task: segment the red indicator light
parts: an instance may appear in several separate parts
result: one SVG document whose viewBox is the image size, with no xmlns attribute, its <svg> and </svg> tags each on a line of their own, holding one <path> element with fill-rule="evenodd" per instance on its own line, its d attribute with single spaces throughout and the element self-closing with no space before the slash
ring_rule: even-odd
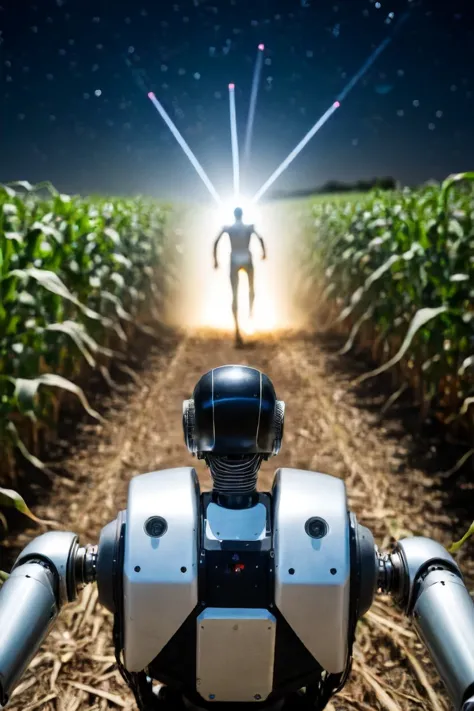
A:
<svg viewBox="0 0 474 711">
<path fill-rule="evenodd" d="M 245 565 L 242 563 L 236 563 L 233 567 L 233 571 L 236 573 L 240 573 L 245 569 Z"/>
</svg>

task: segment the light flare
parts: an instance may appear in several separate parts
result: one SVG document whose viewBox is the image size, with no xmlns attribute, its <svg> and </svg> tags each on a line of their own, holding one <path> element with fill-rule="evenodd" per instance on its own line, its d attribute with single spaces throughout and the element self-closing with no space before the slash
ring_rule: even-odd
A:
<svg viewBox="0 0 474 711">
<path fill-rule="evenodd" d="M 296 147 L 279 166 L 256 194 L 253 199 L 254 202 L 258 202 L 264 194 L 293 161 L 299 154 L 315 134 L 320 130 L 336 109 L 340 107 L 342 100 L 346 98 L 349 93 L 366 73 L 374 63 L 378 57 L 391 42 L 395 34 L 400 28 L 403 23 L 409 18 L 410 11 L 403 13 L 395 24 L 391 35 L 383 40 L 371 54 L 358 71 L 346 85 L 332 105 L 315 124 Z"/>
<path fill-rule="evenodd" d="M 257 102 L 263 64 L 263 60 L 264 44 L 259 44 L 253 77 L 250 102 L 249 111 L 247 122 L 244 153 L 245 170 L 247 171 L 250 163 L 251 147 Z"/>
<path fill-rule="evenodd" d="M 235 97 L 235 84 L 231 83 L 229 85 L 229 97 L 230 119 L 232 154 L 233 169 L 234 191 L 234 195 L 237 196 L 240 194 L 240 176 L 239 153 L 236 112 Z"/>
<path fill-rule="evenodd" d="M 252 200 L 256 204 L 278 178 L 288 167 L 299 154 L 316 133 L 318 132 L 340 105 L 339 101 L 335 101 L 331 106 L 320 118 L 308 132 L 299 143 L 268 179 L 255 195 Z"/>
<path fill-rule="evenodd" d="M 376 48 L 359 70 L 352 78 L 337 97 L 339 101 L 341 101 L 346 98 L 349 93 L 366 73 L 374 63 L 377 58 L 390 43 L 393 38 L 388 37 Z"/>
<path fill-rule="evenodd" d="M 196 171 L 217 204 L 221 205 L 222 201 L 209 178 L 197 159 L 193 152 L 190 148 L 174 123 L 162 105 L 158 100 L 153 92 L 149 92 L 148 96 L 168 127 Z"/>
</svg>

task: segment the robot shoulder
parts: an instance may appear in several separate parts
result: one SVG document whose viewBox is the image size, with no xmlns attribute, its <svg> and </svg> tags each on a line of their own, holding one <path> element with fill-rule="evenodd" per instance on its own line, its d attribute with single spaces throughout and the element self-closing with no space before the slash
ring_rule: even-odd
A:
<svg viewBox="0 0 474 711">
<path fill-rule="evenodd" d="M 280 469 L 276 474 L 274 486 L 275 574 L 275 600 L 277 607 L 314 657 L 325 669 L 333 673 L 339 673 L 344 667 L 347 655 L 350 588 L 350 527 L 345 486 L 343 481 L 335 477 L 316 472 L 293 469 Z M 324 611 L 317 625 L 308 625 L 307 620 L 311 618 L 315 610 Z"/>
<path fill-rule="evenodd" d="M 148 547 L 153 539 L 175 539 L 179 529 L 181 535 L 185 535 L 185 530 L 190 529 L 189 534 L 195 528 L 199 510 L 200 487 L 195 469 L 191 467 L 180 467 L 156 471 L 134 477 L 130 482 L 125 520 L 126 524 L 126 550 L 129 554 L 140 542 Z"/>
<path fill-rule="evenodd" d="M 182 467 L 146 473 L 133 478 L 130 482 L 126 509 L 120 512 L 117 518 L 102 529 L 99 542 L 97 576 L 100 602 L 110 611 L 115 612 L 116 591 L 112 587 L 117 565 L 123 570 L 124 583 L 135 581 L 136 587 L 140 588 L 140 580 L 146 581 L 158 568 L 162 574 L 184 578 L 183 567 L 190 576 L 196 574 L 197 536 L 200 512 L 200 491 L 198 479 L 195 469 L 190 467 Z"/>
<path fill-rule="evenodd" d="M 152 472 L 134 477 L 130 482 L 126 510 L 122 511 L 115 520 L 102 529 L 99 544 L 97 567 L 97 581 L 100 602 L 113 613 L 120 613 L 124 640 L 124 653 L 127 670 L 140 671 L 159 653 L 197 604 L 198 536 L 200 509 L 200 491 L 196 470 L 189 466 Z"/>
</svg>

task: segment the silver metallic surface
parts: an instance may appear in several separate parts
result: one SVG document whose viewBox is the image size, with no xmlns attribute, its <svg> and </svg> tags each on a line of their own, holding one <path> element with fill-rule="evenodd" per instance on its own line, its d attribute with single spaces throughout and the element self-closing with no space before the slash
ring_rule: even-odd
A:
<svg viewBox="0 0 474 711">
<path fill-rule="evenodd" d="M 474 711 L 474 695 L 472 695 L 469 699 L 468 698 L 464 704 L 463 703 L 462 711 Z"/>
<path fill-rule="evenodd" d="M 76 599 L 77 593 L 77 588 L 75 576 L 76 562 L 76 556 L 78 549 L 78 540 L 77 535 L 71 532 L 52 531 L 41 535 L 30 542 L 19 555 L 14 565 L 13 570 L 29 559 L 42 560 L 48 563 L 57 574 L 59 585 L 59 601 L 61 605 Z"/>
<path fill-rule="evenodd" d="M 87 584 L 96 581 L 97 570 L 98 546 L 89 544 L 83 547 L 78 547 L 75 554 L 75 579 L 77 587 L 83 587 Z"/>
<path fill-rule="evenodd" d="M 98 547 L 97 545 L 87 545 L 85 548 L 84 566 L 83 571 L 84 575 L 83 582 L 88 583 L 92 582 L 96 580 L 97 569 Z"/>
<path fill-rule="evenodd" d="M 39 562 L 26 562 L 16 567 L 0 589 L 0 704 L 4 705 L 33 657 L 49 632 L 50 627 L 57 615 L 58 611 L 54 589 L 55 580 L 52 572 Z"/>
<path fill-rule="evenodd" d="M 125 666 L 130 671 L 140 671 L 150 663 L 180 627 L 197 604 L 197 542 L 199 494 L 196 471 L 187 467 L 159 471 L 135 477 L 130 483 L 127 509 L 123 579 L 124 597 L 124 648 Z M 144 524 L 150 516 L 162 516 L 168 524 L 167 532 L 160 538 L 152 538 L 146 534 Z"/>
<path fill-rule="evenodd" d="M 382 592 L 387 593 L 394 589 L 394 570 L 392 560 L 389 554 L 383 553 L 376 549 L 378 564 L 377 586 Z"/>
<path fill-rule="evenodd" d="M 273 454 L 274 456 L 278 455 L 281 449 L 284 429 L 284 425 L 285 411 L 286 407 L 284 401 L 278 401 L 278 399 L 276 403 L 275 418 L 275 436 L 273 448 Z"/>
<path fill-rule="evenodd" d="M 276 618 L 266 609 L 220 608 L 206 608 L 197 619 L 197 672 L 196 688 L 198 692 L 206 701 L 249 702 L 263 701 L 272 692 L 276 627 Z"/>
<path fill-rule="evenodd" d="M 261 502 L 248 509 L 231 509 L 223 507 L 211 502 L 207 507 L 206 516 L 206 524 L 205 529 L 207 537 L 212 540 L 231 541 L 255 541 L 264 539 L 266 534 L 266 521 L 267 515 L 266 508 Z"/>
<path fill-rule="evenodd" d="M 345 486 L 342 480 L 328 475 L 293 469 L 281 469 L 276 474 L 274 488 L 275 601 L 276 605 L 294 631 L 321 666 L 328 672 L 339 673 L 345 668 L 348 651 L 348 634 L 350 578 L 349 519 Z M 322 517 L 328 524 L 328 533 L 322 539 L 314 540 L 305 533 L 305 522 L 312 516 Z"/>
<path fill-rule="evenodd" d="M 413 612 L 415 626 L 431 657 L 439 674 L 446 686 L 456 709 L 460 709 L 474 683 L 474 603 L 459 576 L 447 570 L 436 570 L 429 573 L 423 580 L 415 602 Z"/>
<path fill-rule="evenodd" d="M 194 455 L 197 453 L 197 444 L 195 438 L 195 408 L 193 399 L 188 399 L 183 402 L 183 426 L 185 442 L 190 453 Z"/>
<path fill-rule="evenodd" d="M 430 566 L 438 564 L 455 572 L 462 578 L 461 572 L 458 565 L 449 553 L 440 543 L 425 537 L 412 537 L 398 541 L 393 552 L 390 557 L 395 570 L 392 581 L 393 587 L 390 591 L 407 612 L 410 612 L 414 601 L 413 597 L 416 585 L 422 573 Z"/>
</svg>

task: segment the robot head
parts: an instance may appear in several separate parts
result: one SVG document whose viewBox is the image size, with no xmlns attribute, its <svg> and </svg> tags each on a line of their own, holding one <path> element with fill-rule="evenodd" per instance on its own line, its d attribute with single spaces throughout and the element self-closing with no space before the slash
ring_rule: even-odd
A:
<svg viewBox="0 0 474 711">
<path fill-rule="evenodd" d="M 214 491 L 218 494 L 236 496 L 240 502 L 242 496 L 251 495 L 256 491 L 257 476 L 262 460 L 279 453 L 283 435 L 285 404 L 277 399 L 273 385 L 269 378 L 258 370 L 247 366 L 231 365 L 213 369 L 201 377 L 194 390 L 193 397 L 183 403 L 183 423 L 185 442 L 190 452 L 205 460 L 210 469 L 214 485 Z"/>
<path fill-rule="evenodd" d="M 234 216 L 236 219 L 237 220 L 241 220 L 243 216 L 243 212 L 242 208 L 238 207 L 236 207 L 234 211 Z"/>
<path fill-rule="evenodd" d="M 189 451 L 201 458 L 206 458 L 210 455 L 217 457 L 237 458 L 243 455 L 260 455 L 262 460 L 278 453 L 282 443 L 285 405 L 282 401 L 277 400 L 273 384 L 267 376 L 256 369 L 246 366 L 230 365 L 214 369 L 202 376 L 195 387 L 192 399 L 185 401 L 183 405 L 183 422 L 185 441 Z"/>
</svg>

